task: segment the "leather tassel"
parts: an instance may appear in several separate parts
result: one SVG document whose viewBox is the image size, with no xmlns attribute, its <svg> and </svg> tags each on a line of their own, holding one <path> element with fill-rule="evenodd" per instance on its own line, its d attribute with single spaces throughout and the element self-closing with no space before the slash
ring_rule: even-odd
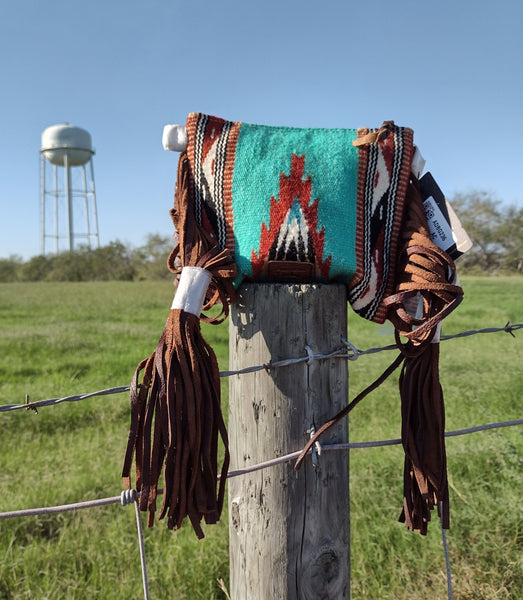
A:
<svg viewBox="0 0 523 600">
<path fill-rule="evenodd" d="M 425 536 L 432 509 L 436 506 L 444 508 L 440 515 L 443 528 L 448 529 L 449 525 L 448 490 L 444 436 L 445 428 L 445 416 L 443 394 L 439 379 L 439 344 L 430 343 L 417 356 L 405 358 L 399 381 L 401 400 L 402 428 L 402 440 L 405 454 L 404 477 L 404 507 L 399 520 L 405 522 L 409 529 L 418 531 Z"/>
<path fill-rule="evenodd" d="M 443 528 L 449 529 L 448 483 L 444 434 L 445 430 L 445 414 L 443 394 L 439 378 L 439 343 L 437 339 L 439 323 L 462 301 L 463 290 L 455 284 L 456 272 L 452 259 L 432 242 L 421 199 L 415 181 L 409 185 L 406 201 L 406 212 L 402 231 L 403 249 L 398 266 L 396 294 L 384 300 L 389 307 L 388 317 L 395 326 L 396 341 L 405 357 L 399 381 L 402 421 L 402 441 L 405 453 L 404 476 L 404 504 L 400 519 L 410 529 L 426 535 L 432 509 L 437 506 Z M 401 336 L 407 337 L 407 343 L 401 342 Z"/>
<path fill-rule="evenodd" d="M 368 394 L 375 389 L 402 364 L 402 369 L 399 380 L 402 422 L 402 440 L 405 453 L 404 472 L 404 507 L 399 519 L 411 529 L 426 534 L 432 508 L 437 507 L 443 528 L 449 529 L 448 489 L 444 435 L 445 417 L 443 394 L 439 379 L 439 344 L 435 339 L 442 319 L 458 306 L 463 296 L 462 288 L 454 284 L 456 273 L 452 259 L 432 242 L 420 196 L 415 181 L 408 186 L 401 235 L 401 251 L 396 274 L 396 293 L 383 300 L 388 308 L 388 317 L 395 327 L 396 342 L 401 353 L 378 378 L 343 409 L 321 427 L 303 448 L 294 467 L 299 469 L 307 453 L 322 434 L 346 415 Z M 401 336 L 408 338 L 406 342 L 402 342 Z"/>
<path fill-rule="evenodd" d="M 131 489 L 130 472 L 134 456 L 135 473 L 140 509 L 148 512 L 148 527 L 154 524 L 159 480 L 163 471 L 163 501 L 158 519 L 166 517 L 168 529 L 179 529 L 187 516 L 198 538 L 205 537 L 201 525 L 202 518 L 209 524 L 218 522 L 222 511 L 229 460 L 228 437 L 221 410 L 219 368 L 214 352 L 200 334 L 200 317 L 211 323 L 221 322 L 226 316 L 234 293 L 231 280 L 236 274 L 235 264 L 227 251 L 220 251 L 215 241 L 195 222 L 191 174 L 185 155 L 180 155 L 174 208 L 171 213 L 180 240 L 170 255 L 168 265 L 175 272 L 188 265 L 208 270 L 211 277 L 204 310 L 219 302 L 224 306 L 221 314 L 212 318 L 195 315 L 178 308 L 171 309 L 162 335 L 154 352 L 139 364 L 132 380 L 130 393 L 131 424 L 122 473 L 125 489 Z M 218 463 L 218 446 L 220 439 L 224 447 L 224 459 L 220 467 Z"/>
</svg>

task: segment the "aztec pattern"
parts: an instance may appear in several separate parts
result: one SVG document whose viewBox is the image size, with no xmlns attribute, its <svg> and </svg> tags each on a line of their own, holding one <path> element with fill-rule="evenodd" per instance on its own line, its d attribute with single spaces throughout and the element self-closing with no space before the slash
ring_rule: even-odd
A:
<svg viewBox="0 0 523 600">
<path fill-rule="evenodd" d="M 234 123 L 197 113 L 191 113 L 187 120 L 187 135 L 189 141 L 187 151 L 193 174 L 196 214 L 198 222 L 210 233 L 217 236 L 220 249 L 227 247 L 234 252 L 234 241 L 232 225 L 232 203 L 231 194 L 232 172 L 234 164 L 234 151 L 239 131 L 240 123 Z"/>
<path fill-rule="evenodd" d="M 254 278 L 260 280 L 266 264 L 269 279 L 278 278 L 279 273 L 283 277 L 305 280 L 321 279 L 328 280 L 332 255 L 323 261 L 325 229 L 317 230 L 318 214 L 318 199 L 311 203 L 311 176 L 303 180 L 305 157 L 292 154 L 290 172 L 288 177 L 281 172 L 278 201 L 271 195 L 269 228 L 264 222 L 261 227 L 260 245 L 258 254 L 252 249 L 251 261 Z"/>
<path fill-rule="evenodd" d="M 394 126 L 387 137 L 380 141 L 360 147 L 358 194 L 358 212 L 356 242 L 356 252 L 359 260 L 357 272 L 350 282 L 348 292 L 348 298 L 354 311 L 364 317 L 379 322 L 384 322 L 386 310 L 381 304 L 382 299 L 394 292 L 394 271 L 396 266 L 397 243 L 402 219 L 404 199 L 409 181 L 414 148 L 412 130 Z M 357 131 L 359 136 L 363 136 L 372 131 L 363 128 Z"/>
<path fill-rule="evenodd" d="M 187 118 L 188 156 L 192 171 L 197 221 L 218 240 L 219 247 L 231 250 L 238 268 L 237 286 L 243 280 L 298 281 L 335 281 L 347 284 L 349 301 L 356 312 L 367 319 L 382 322 L 386 319 L 383 298 L 393 292 L 396 249 L 413 152 L 412 131 L 392 125 L 384 139 L 356 147 L 353 141 L 373 130 L 274 127 L 229 121 L 199 113 L 191 113 Z"/>
</svg>

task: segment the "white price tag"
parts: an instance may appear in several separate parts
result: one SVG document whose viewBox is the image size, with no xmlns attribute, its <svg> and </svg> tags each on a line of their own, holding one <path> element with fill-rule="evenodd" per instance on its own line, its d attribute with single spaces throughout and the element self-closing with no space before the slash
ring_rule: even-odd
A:
<svg viewBox="0 0 523 600">
<path fill-rule="evenodd" d="M 430 196 L 423 202 L 428 222 L 431 237 L 433 242 L 444 251 L 446 251 L 456 244 L 456 240 L 453 235 L 453 232 L 450 226 L 434 198 Z"/>
</svg>

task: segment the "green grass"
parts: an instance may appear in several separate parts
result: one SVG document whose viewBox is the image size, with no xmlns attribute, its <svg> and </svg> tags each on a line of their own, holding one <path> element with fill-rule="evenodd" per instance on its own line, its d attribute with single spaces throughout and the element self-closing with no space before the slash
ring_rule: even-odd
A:
<svg viewBox="0 0 523 600">
<path fill-rule="evenodd" d="M 172 287 L 167 283 L 100 282 L 0 284 L 0 403 L 23 403 L 27 393 L 32 401 L 81 393 L 129 383 L 137 363 L 152 351 L 161 332 L 172 298 Z M 38 415 L 26 410 L 0 413 L 0 511 L 59 504 L 118 495 L 121 489 L 120 470 L 130 420 L 126 393 L 41 408 Z M 523 594 L 522 531 L 522 429 L 515 427 L 447 439 L 452 524 L 448 535 L 455 599 L 464 600 L 520 598 Z M 75 512 L 0 521 L 0 598 L 72 599 L 141 597 L 141 576 L 133 507 L 110 506 Z M 399 447 L 351 451 L 351 535 L 352 599 L 446 598 L 445 566 L 438 522 L 431 523 L 427 538 L 408 532 L 397 520 L 401 506 L 403 456 Z M 442 342 L 441 377 L 446 399 L 447 431 L 484 423 L 521 418 L 523 387 L 522 333 L 498 333 Z M 163 522 L 145 532 L 151 598 L 224 599 L 217 579 L 228 581 L 227 517 L 225 513 L 220 524 L 205 528 L 206 538 L 198 543 L 189 525 L 175 533 L 167 531 Z M 445 322 L 444 333 L 523 322 L 523 278 L 464 278 L 465 301 Z M 393 377 L 356 408 L 350 419 L 351 441 L 398 438 L 400 429 L 397 377 Z M 372 381 L 395 356 L 395 352 L 382 352 L 350 363 L 351 397 Z M 349 313 L 349 339 L 361 349 L 393 343 L 392 337 L 379 335 L 377 327 Z M 222 369 L 227 369 L 227 325 L 203 329 L 215 349 Z M 226 401 L 227 385 L 222 383 Z"/>
</svg>

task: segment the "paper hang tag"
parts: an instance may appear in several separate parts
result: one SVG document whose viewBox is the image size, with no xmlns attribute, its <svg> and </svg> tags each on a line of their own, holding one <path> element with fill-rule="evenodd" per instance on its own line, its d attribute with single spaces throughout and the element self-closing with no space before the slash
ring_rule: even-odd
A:
<svg viewBox="0 0 523 600">
<path fill-rule="evenodd" d="M 450 255 L 454 261 L 472 247 L 472 242 L 451 206 L 429 171 L 419 180 L 420 191 L 428 222 L 431 238 L 435 244 Z M 412 304 L 405 307 L 408 313 L 414 316 L 422 305 L 421 294 L 416 297 L 412 298 Z M 391 333 L 389 322 L 378 326 L 378 332 L 385 335 Z M 432 342 L 438 343 L 440 338 L 441 324 L 440 322 Z M 453 282 L 457 286 L 457 281 Z"/>
<path fill-rule="evenodd" d="M 421 196 L 427 217 L 431 237 L 434 243 L 451 256 L 454 260 L 469 250 L 472 246 L 472 242 L 446 198 L 429 171 L 419 180 Z"/>
</svg>

